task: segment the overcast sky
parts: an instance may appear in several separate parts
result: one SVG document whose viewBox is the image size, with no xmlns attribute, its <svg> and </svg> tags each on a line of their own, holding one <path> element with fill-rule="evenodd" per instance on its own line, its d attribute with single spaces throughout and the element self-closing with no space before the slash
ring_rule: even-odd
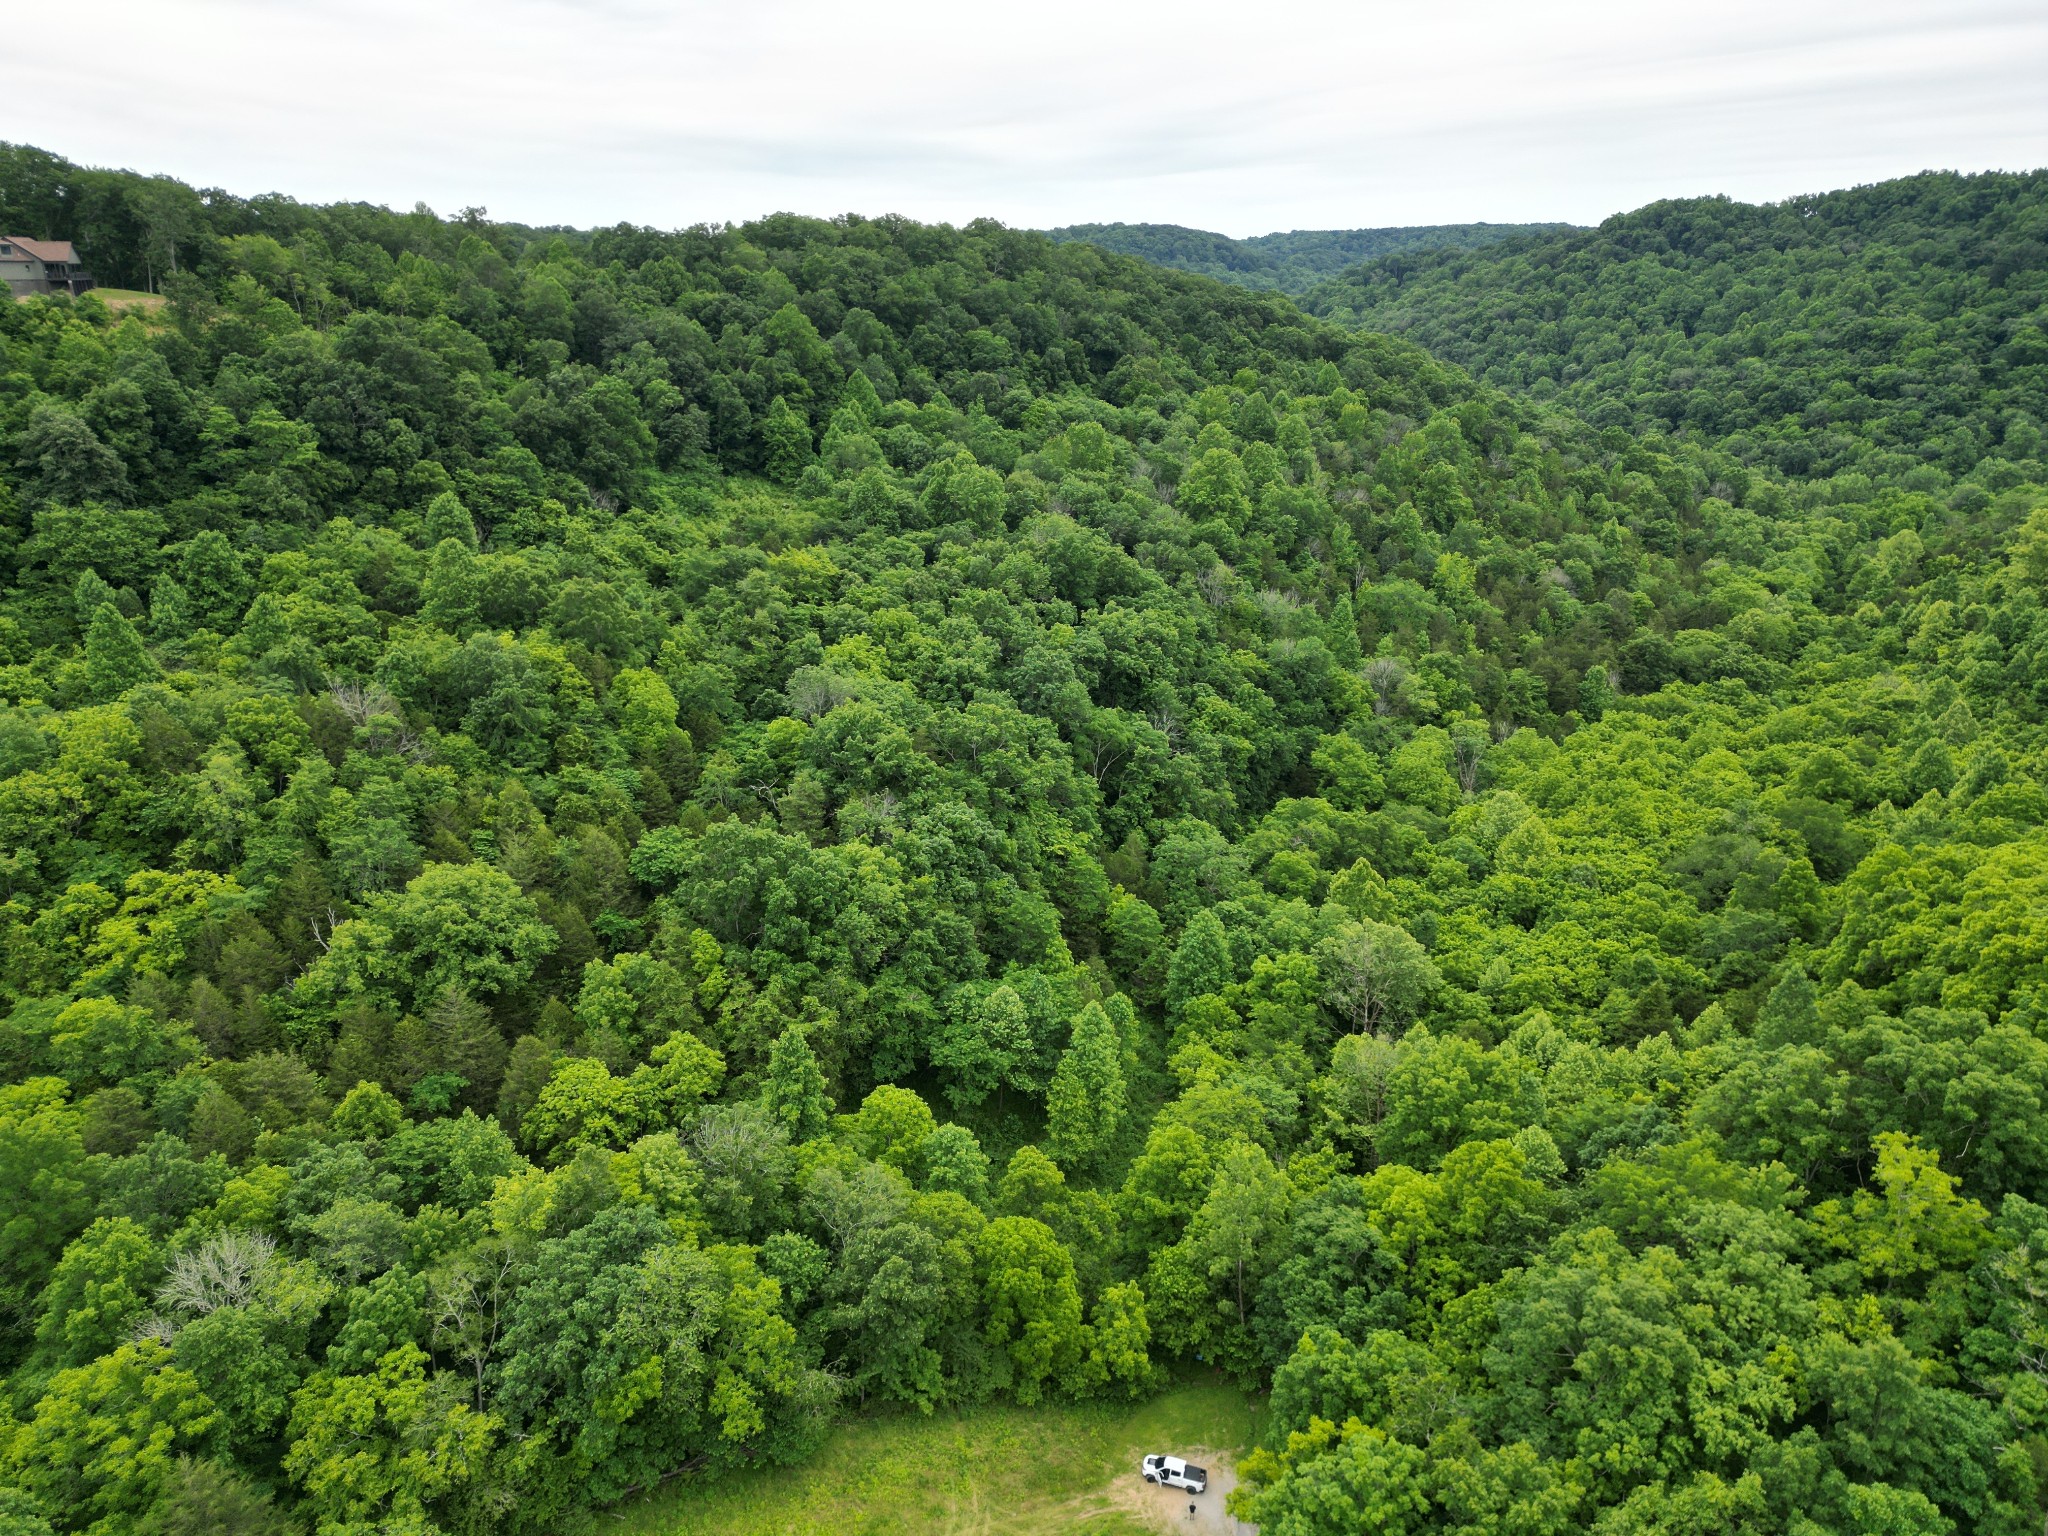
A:
<svg viewBox="0 0 2048 1536">
<path fill-rule="evenodd" d="M 495 217 L 536 223 L 681 225 L 749 218 L 770 211 L 896 213 L 955 222 L 985 215 L 1028 227 L 1119 220 L 1183 223 L 1243 236 L 1277 229 L 1553 219 L 1587 223 L 1660 197 L 1718 192 L 1763 201 L 1933 168 L 2018 169 L 2048 165 L 2048 4 L 2041 0 L 1731 0 L 1713 5 L 1627 0 L 1165 4 L 1064 0 L 994 6 L 919 0 L 671 0 L 94 0 L 81 27 L 15 28 L 0 55 L 0 135 L 92 164 L 121 166 L 246 193 L 489 209 Z"/>
</svg>

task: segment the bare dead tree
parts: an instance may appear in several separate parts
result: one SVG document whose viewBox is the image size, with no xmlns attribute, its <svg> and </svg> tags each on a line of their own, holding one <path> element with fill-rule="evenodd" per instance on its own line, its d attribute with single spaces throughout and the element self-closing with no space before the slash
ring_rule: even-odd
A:
<svg viewBox="0 0 2048 1536">
<path fill-rule="evenodd" d="M 1096 740 L 1091 749 L 1091 772 L 1099 788 L 1103 787 L 1106 776 L 1115 765 L 1128 755 L 1126 750 L 1106 740 Z"/>
<path fill-rule="evenodd" d="M 323 953 L 332 953 L 332 936 L 340 920 L 331 906 L 325 910 L 325 926 L 323 931 L 321 918 L 317 916 L 309 920 L 309 926 L 313 940 Z"/>
<path fill-rule="evenodd" d="M 413 762 L 425 761 L 431 754 L 425 743 L 405 724 L 402 705 L 382 684 L 371 682 L 343 682 L 330 688 L 329 696 L 343 714 L 358 731 L 367 733 L 366 745 L 374 752 L 395 754 Z"/>
<path fill-rule="evenodd" d="M 1485 740 L 1478 735 L 1462 734 L 1454 739 L 1452 753 L 1454 773 L 1463 793 L 1468 797 L 1474 793 L 1485 754 Z"/>
<path fill-rule="evenodd" d="M 1407 667 L 1398 657 L 1383 656 L 1374 658 L 1364 666 L 1364 678 L 1374 694 L 1374 713 L 1384 715 L 1391 711 L 1394 697 L 1407 676 Z"/>
<path fill-rule="evenodd" d="M 1197 589 L 1210 606 L 1218 608 L 1226 606 L 1234 599 L 1236 588 L 1236 574 L 1228 563 L 1218 560 L 1195 577 Z"/>
<path fill-rule="evenodd" d="M 505 1307 L 511 1298 L 511 1278 L 519 1258 L 512 1243 L 501 1240 L 472 1248 L 433 1280 L 433 1342 L 450 1358 L 463 1365 L 472 1378 L 474 1406 L 479 1413 L 484 1410 L 486 1373 L 497 1354 Z"/>
<path fill-rule="evenodd" d="M 1179 752 L 1183 734 L 1182 724 L 1176 714 L 1170 707 L 1158 706 L 1149 711 L 1146 717 L 1149 723 L 1165 737 L 1171 751 Z"/>
<path fill-rule="evenodd" d="M 232 1229 L 219 1232 L 198 1246 L 175 1257 L 156 1298 L 160 1308 L 203 1316 L 223 1306 L 244 1305 L 255 1297 L 269 1277 L 275 1262 L 276 1241 L 264 1233 Z"/>
</svg>

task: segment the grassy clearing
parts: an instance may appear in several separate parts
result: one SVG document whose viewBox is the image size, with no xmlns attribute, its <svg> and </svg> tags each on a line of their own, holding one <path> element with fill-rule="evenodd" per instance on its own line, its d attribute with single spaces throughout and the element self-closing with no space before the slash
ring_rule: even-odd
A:
<svg viewBox="0 0 2048 1536">
<path fill-rule="evenodd" d="M 96 288 L 89 291 L 112 310 L 138 309 L 151 314 L 165 306 L 165 296 L 142 291 L 113 288 Z"/>
<path fill-rule="evenodd" d="M 159 316 L 167 301 L 163 295 L 137 290 L 102 287 L 95 287 L 87 293 L 114 313 L 136 312 L 152 320 Z M 47 296 L 38 294 L 20 294 L 14 296 L 17 302 L 26 302 Z"/>
<path fill-rule="evenodd" d="M 1054 1531 L 1092 1536 L 1136 1536 L 1153 1530 L 1113 1485 L 1118 1478 L 1135 1479 L 1136 1460 L 1148 1450 L 1240 1453 L 1254 1442 L 1257 1403 L 1224 1383 L 1208 1380 L 1178 1386 L 1137 1405 L 990 1406 L 962 1412 L 865 1418 L 840 1427 L 817 1457 L 797 1468 L 751 1470 L 709 1482 L 674 1485 L 622 1509 L 623 1523 L 601 1518 L 598 1526 L 643 1536 L 992 1536 Z"/>
</svg>

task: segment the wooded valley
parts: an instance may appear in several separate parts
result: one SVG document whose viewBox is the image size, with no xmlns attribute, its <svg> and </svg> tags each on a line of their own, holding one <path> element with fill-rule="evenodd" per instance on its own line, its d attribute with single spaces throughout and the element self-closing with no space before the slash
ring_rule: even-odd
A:
<svg viewBox="0 0 2048 1536">
<path fill-rule="evenodd" d="M 559 1532 L 663 1479 L 806 1458 L 839 1416 L 1145 1395 L 1197 1363 L 1271 1395 L 1234 1507 L 1270 1536 L 1352 1533 L 2034 1533 L 2048 1514 L 2048 216 L 2043 177 L 1922 177 L 1772 209 L 1684 203 L 1471 251 L 1388 255 L 1294 301 L 999 225 L 779 216 L 732 227 L 574 231 L 197 191 L 0 146 L 0 226 L 76 240 L 104 283 L 156 284 L 160 311 L 41 296 L 0 309 L 0 1534 Z"/>
</svg>

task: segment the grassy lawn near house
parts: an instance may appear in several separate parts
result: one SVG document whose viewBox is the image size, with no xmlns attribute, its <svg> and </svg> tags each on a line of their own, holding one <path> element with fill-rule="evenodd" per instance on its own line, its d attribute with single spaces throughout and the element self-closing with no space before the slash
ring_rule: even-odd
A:
<svg viewBox="0 0 2048 1536">
<path fill-rule="evenodd" d="M 148 315 L 154 315 L 164 307 L 167 301 L 163 295 L 150 293 L 145 291 L 106 287 L 95 287 L 88 292 L 114 312 L 138 310 Z M 17 300 L 24 302 L 42 295 L 24 294 L 15 296 Z"/>
<path fill-rule="evenodd" d="M 90 291 L 112 310 L 137 309 L 152 313 L 162 308 L 166 302 L 164 296 L 137 290 L 99 287 Z"/>
<path fill-rule="evenodd" d="M 1260 1401 L 1207 1377 L 1134 1405 L 987 1406 L 961 1412 L 854 1419 L 839 1427 L 819 1454 L 796 1468 L 753 1469 L 708 1482 L 675 1483 L 622 1508 L 623 1521 L 600 1517 L 597 1527 L 642 1536 L 1000 1536 L 1040 1532 L 1083 1533 L 1087 1536 L 1137 1536 L 1157 1530 L 1136 1471 L 1140 1456 L 1154 1450 L 1233 1461 L 1254 1443 Z"/>
</svg>

